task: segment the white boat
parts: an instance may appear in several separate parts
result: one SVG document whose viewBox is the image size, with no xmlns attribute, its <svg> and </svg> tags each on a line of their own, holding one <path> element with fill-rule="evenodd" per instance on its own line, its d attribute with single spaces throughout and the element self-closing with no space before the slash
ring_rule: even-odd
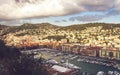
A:
<svg viewBox="0 0 120 75">
<path fill-rule="evenodd" d="M 104 75 L 104 72 L 102 71 L 100 71 L 96 74 L 99 75 Z"/>
<path fill-rule="evenodd" d="M 73 57 L 69 58 L 72 60 L 78 57 L 79 56 L 75 56 Z"/>
<path fill-rule="evenodd" d="M 85 61 L 82 59 L 77 59 L 77 61 Z"/>
<path fill-rule="evenodd" d="M 62 60 L 59 62 L 64 63 L 65 63 L 65 60 Z"/>
<path fill-rule="evenodd" d="M 120 73 L 116 71 L 108 71 L 108 75 L 120 75 Z"/>
<path fill-rule="evenodd" d="M 48 60 L 47 63 L 58 64 L 58 62 L 56 60 L 52 59 L 50 60 Z"/>
<path fill-rule="evenodd" d="M 63 64 L 66 66 L 66 67 L 74 69 L 80 69 L 80 67 L 76 66 L 73 64 L 68 62 L 68 59 L 66 63 Z"/>
</svg>

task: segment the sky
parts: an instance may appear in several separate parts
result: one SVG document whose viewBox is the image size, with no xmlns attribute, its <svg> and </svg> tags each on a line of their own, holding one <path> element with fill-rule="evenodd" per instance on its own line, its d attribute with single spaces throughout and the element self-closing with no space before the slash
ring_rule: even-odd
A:
<svg viewBox="0 0 120 75">
<path fill-rule="evenodd" d="M 50 23 L 62 26 L 70 25 L 75 24 L 93 23 L 104 23 L 120 23 L 120 0 L 0 0 L 0 24 L 7 25 L 20 25 L 24 23 Z"/>
</svg>

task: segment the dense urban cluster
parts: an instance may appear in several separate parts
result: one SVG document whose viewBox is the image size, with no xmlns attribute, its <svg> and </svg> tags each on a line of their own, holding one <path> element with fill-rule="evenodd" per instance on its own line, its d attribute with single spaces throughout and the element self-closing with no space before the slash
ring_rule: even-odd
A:
<svg viewBox="0 0 120 75">
<path fill-rule="evenodd" d="M 21 26 L 17 27 L 9 28 L 7 28 L 7 32 L 5 27 L 5 32 L 3 29 L 3 31 L 5 35 L 3 35 L 4 40 L 6 43 L 6 45 L 15 47 L 20 48 L 25 48 L 38 47 L 42 45 L 45 45 L 50 48 L 61 48 L 61 50 L 66 50 L 79 53 L 86 55 L 89 55 L 96 56 L 94 51 L 98 51 L 97 56 L 110 58 L 113 59 L 120 59 L 120 29 L 119 24 L 105 24 L 100 23 L 80 25 L 75 25 L 63 27 L 52 25 L 48 23 L 44 23 L 40 24 L 33 24 L 35 25 L 29 24 L 25 24 Z M 9 31 L 12 29 L 14 31 Z M 5 33 L 6 31 L 6 35 Z"/>
<path fill-rule="evenodd" d="M 70 43 L 77 43 L 89 46 L 91 45 L 94 46 L 111 47 L 111 46 L 116 48 L 120 48 L 120 38 L 119 33 L 120 35 L 120 29 L 118 24 L 118 27 L 114 27 L 114 23 L 113 25 L 110 25 L 111 28 L 106 28 L 105 30 L 104 25 L 98 26 L 97 25 L 90 27 L 84 27 L 84 29 L 79 29 L 81 30 L 75 29 L 71 30 L 70 27 L 65 29 L 64 27 L 55 27 L 50 25 L 46 26 L 33 29 L 29 29 L 29 25 L 27 25 L 28 27 L 28 29 L 22 29 L 18 31 L 14 32 L 10 32 L 7 34 L 5 39 L 8 44 L 13 45 L 17 45 L 22 43 L 22 41 L 26 41 L 27 43 L 32 42 L 40 43 L 47 42 L 53 42 Z M 79 28 L 81 28 L 80 24 L 79 26 L 78 24 Z M 109 25 L 107 26 L 109 27 Z"/>
<path fill-rule="evenodd" d="M 0 39 L 4 41 L 6 46 L 8 46 L 13 49 L 24 50 L 29 50 L 37 48 L 41 48 L 54 49 L 59 51 L 60 52 L 78 55 L 80 55 L 78 61 L 86 62 L 103 65 L 110 66 L 120 69 L 120 65 L 118 62 L 120 59 L 120 28 L 119 24 L 111 24 L 97 23 L 91 24 L 77 25 L 65 26 L 67 27 L 56 26 L 48 23 L 36 24 L 29 24 L 27 23 L 20 26 L 15 26 L 11 27 L 7 26 L 0 26 Z M 52 68 L 60 68 L 67 69 L 60 66 L 56 65 L 54 65 L 56 66 Z M 108 62 L 109 60 L 109 63 L 105 63 Z"/>
</svg>

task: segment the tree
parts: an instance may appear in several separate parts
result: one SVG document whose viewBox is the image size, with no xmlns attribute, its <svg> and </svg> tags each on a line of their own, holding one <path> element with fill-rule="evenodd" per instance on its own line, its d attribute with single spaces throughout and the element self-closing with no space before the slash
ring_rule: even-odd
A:
<svg viewBox="0 0 120 75">
<path fill-rule="evenodd" d="M 49 75 L 49 74 L 46 69 L 45 70 L 43 63 L 42 65 L 42 60 L 36 60 L 33 58 L 25 54 L 21 54 L 19 50 L 18 49 L 13 47 L 9 47 L 5 46 L 5 44 L 1 39 L 0 41 L 0 75 Z"/>
<path fill-rule="evenodd" d="M 15 63 L 14 68 L 15 66 L 15 75 L 49 75 L 48 71 L 45 69 L 43 63 L 42 65 L 42 60 L 39 60 L 39 63 L 38 60 L 36 60 L 33 58 L 27 55 L 22 55 L 19 60 Z"/>
</svg>

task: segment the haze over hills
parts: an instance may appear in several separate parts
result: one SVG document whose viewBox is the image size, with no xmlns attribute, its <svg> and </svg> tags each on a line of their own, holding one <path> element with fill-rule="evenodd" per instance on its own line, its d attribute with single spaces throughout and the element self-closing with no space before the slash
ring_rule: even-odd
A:
<svg viewBox="0 0 120 75">
<path fill-rule="evenodd" d="M 68 26 L 63 26 L 65 27 L 50 24 L 48 23 L 34 24 L 26 23 L 20 26 L 4 26 L 2 25 L 0 26 L 2 30 L 0 30 L 1 37 L 4 36 L 3 40 L 4 39 L 8 45 L 19 45 L 22 41 L 23 40 L 27 40 L 27 42 L 37 43 L 46 42 L 50 42 L 57 41 L 55 42 L 78 43 L 88 45 L 94 45 L 103 46 L 107 46 L 113 44 L 117 46 L 115 47 L 119 47 L 120 43 L 120 24 L 115 24 L 99 23 L 93 23 L 83 24 L 79 24 Z"/>
</svg>

